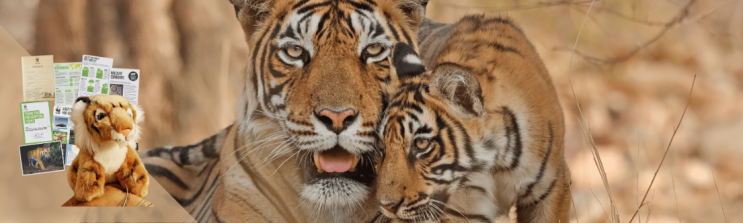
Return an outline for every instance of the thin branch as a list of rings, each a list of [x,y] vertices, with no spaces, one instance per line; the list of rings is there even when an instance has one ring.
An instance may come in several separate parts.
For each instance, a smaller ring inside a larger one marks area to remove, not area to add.
[[[668,145],[662,158],[657,169],[654,174],[654,175],[646,192],[641,202],[641,204],[645,202],[645,198],[646,199],[662,165],[665,160],[666,156],[667,156],[674,138],[679,128],[685,114],[689,106],[691,99],[691,95],[693,91],[693,88],[695,83],[696,75],[695,75],[693,80],[692,83],[689,95],[689,98],[687,102],[686,106],[676,127],[673,133]],[[632,221],[637,215],[641,207],[638,207],[629,222],[633,222]]]
[[[675,180],[673,170],[673,163],[674,157],[672,153],[670,160],[669,158],[669,160],[671,167],[667,169],[669,169],[672,181],[674,196],[677,211],[677,215],[679,222],[680,223],[681,223],[680,212],[680,211],[678,203],[677,193],[675,185]]]
[[[611,223],[611,220],[606,212],[606,211],[603,205],[599,199],[597,197],[589,183],[589,189],[594,197],[601,207],[604,214],[608,221],[609,220]]]
[[[651,196],[651,200],[645,205],[647,208],[647,210],[646,223],[649,222],[650,214],[651,216],[652,203],[654,199],[654,196],[656,192],[656,189],[653,189],[653,192]],[[638,217],[638,221],[640,218],[641,217]]]
[[[716,191],[717,191],[718,199],[719,199],[724,218],[726,223],[728,222],[726,216],[724,209],[724,207],[722,203],[722,200],[720,195],[718,186],[716,180],[716,178],[714,174],[714,170],[712,168],[711,170],[712,174],[715,185]]]
[[[590,0],[581,1],[565,0],[550,2],[540,2],[534,5],[527,6],[505,7],[493,7],[471,6],[454,4],[449,0],[436,0],[437,3],[445,6],[450,8],[465,9],[476,9],[485,12],[498,12],[515,11],[536,9],[543,8],[558,6],[572,5],[576,5],[588,3],[592,3],[592,1]]]
[[[579,223],[580,223],[579,221],[579,217],[577,213],[577,209],[575,205],[574,199],[571,199],[571,204],[572,202],[574,212],[576,217],[576,222]],[[568,183],[569,189],[571,192],[572,194],[572,184],[570,183]]]
[[[664,26],[668,23],[664,22],[651,21],[643,20],[630,16],[624,14],[613,9],[604,7],[601,7],[596,9],[600,12],[604,12],[611,15],[627,20],[633,22],[646,25],[649,26]]]
[[[606,59],[596,57],[588,55],[580,51],[563,47],[559,47],[554,49],[555,50],[569,51],[572,50],[576,54],[584,58],[586,61],[597,64],[612,64],[624,62],[630,58],[643,49],[652,44],[662,37],[665,33],[688,17],[689,13],[689,8],[698,0],[690,0],[674,18],[670,21],[665,24],[663,29],[659,33],[649,40],[641,45],[636,47],[628,53],[624,55],[618,57]]]

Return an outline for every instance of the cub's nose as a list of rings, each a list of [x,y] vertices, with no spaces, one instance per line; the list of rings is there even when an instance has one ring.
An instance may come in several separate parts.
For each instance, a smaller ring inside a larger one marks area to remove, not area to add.
[[[397,212],[402,205],[403,201],[404,203],[404,197],[397,202],[398,203],[393,203],[391,202],[387,204],[384,204],[384,203],[381,205],[382,207],[383,208],[391,213],[391,214],[396,215],[397,215]]]
[[[322,109],[319,114],[315,114],[322,123],[330,130],[337,134],[339,134],[343,131],[350,125],[354,122],[357,116],[356,112],[352,109],[348,108],[339,112],[332,111],[327,109]]]

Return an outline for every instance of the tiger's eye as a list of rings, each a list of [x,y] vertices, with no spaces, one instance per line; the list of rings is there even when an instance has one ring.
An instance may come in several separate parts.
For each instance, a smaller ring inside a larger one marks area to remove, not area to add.
[[[380,53],[382,51],[382,47],[381,46],[377,44],[372,44],[374,45],[371,45],[366,48],[366,52],[371,55],[375,55]]]
[[[420,138],[415,140],[415,144],[418,149],[425,149],[429,146],[430,142],[430,140],[428,139],[424,139]]]
[[[296,58],[300,57],[302,55],[303,51],[303,50],[301,47],[297,46],[290,46],[290,47],[286,49],[286,53],[290,56]]]

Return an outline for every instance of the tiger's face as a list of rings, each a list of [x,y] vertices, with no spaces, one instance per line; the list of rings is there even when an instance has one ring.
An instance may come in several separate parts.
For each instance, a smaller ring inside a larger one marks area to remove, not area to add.
[[[470,172],[477,171],[482,164],[474,157],[473,148],[478,140],[479,128],[482,121],[482,100],[478,80],[456,65],[440,65],[430,73],[426,73],[418,62],[415,52],[400,55],[396,52],[393,61],[398,73],[406,73],[410,76],[417,76],[403,81],[401,87],[391,98],[390,104],[384,115],[380,129],[385,153],[382,161],[378,168],[377,196],[380,201],[381,210],[387,217],[403,220],[436,220],[443,215],[449,195],[458,189],[460,184]]]
[[[369,192],[368,188],[375,178],[372,161],[374,156],[380,152],[375,148],[376,140],[375,128],[388,97],[385,90],[395,78],[390,70],[389,56],[395,42],[404,42],[414,46],[416,29],[422,19],[424,0],[266,0],[262,1],[233,1],[237,10],[237,15],[249,39],[251,50],[247,83],[242,102],[245,108],[238,120],[243,121],[242,126],[251,126],[250,117],[255,111],[277,120],[283,129],[287,144],[292,145],[290,150],[276,150],[277,155],[296,153],[304,176],[304,182],[301,194],[303,198],[312,202],[330,206],[350,206],[359,203]]]
[[[40,157],[44,159],[47,159],[51,157],[50,154],[50,148],[42,148],[41,150]]]
[[[87,150],[92,153],[96,152],[103,143],[118,144],[119,148],[126,148],[127,143],[134,148],[133,144],[139,139],[140,131],[138,124],[143,120],[144,114],[139,106],[130,103],[127,99],[122,96],[116,95],[97,95],[89,97],[81,97],[77,98],[72,110],[71,120],[76,124],[74,128],[76,139],[76,144],[79,148]]]

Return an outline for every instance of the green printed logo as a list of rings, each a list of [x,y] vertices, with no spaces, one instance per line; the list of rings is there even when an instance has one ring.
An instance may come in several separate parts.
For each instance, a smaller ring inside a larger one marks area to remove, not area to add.
[[[94,92],[94,82],[93,80],[89,80],[90,85],[87,87],[87,92]]]
[[[97,69],[96,78],[101,79],[103,78],[103,73],[101,69]]]
[[[89,69],[88,67],[84,67],[82,72],[82,76],[84,77],[88,77]]]
[[[27,111],[25,112],[24,113],[24,123],[26,124],[30,124],[35,123],[35,120],[44,118],[44,114],[43,114],[38,111]]]
[[[102,87],[101,93],[104,94],[108,94],[108,87],[106,83],[104,83]]]

